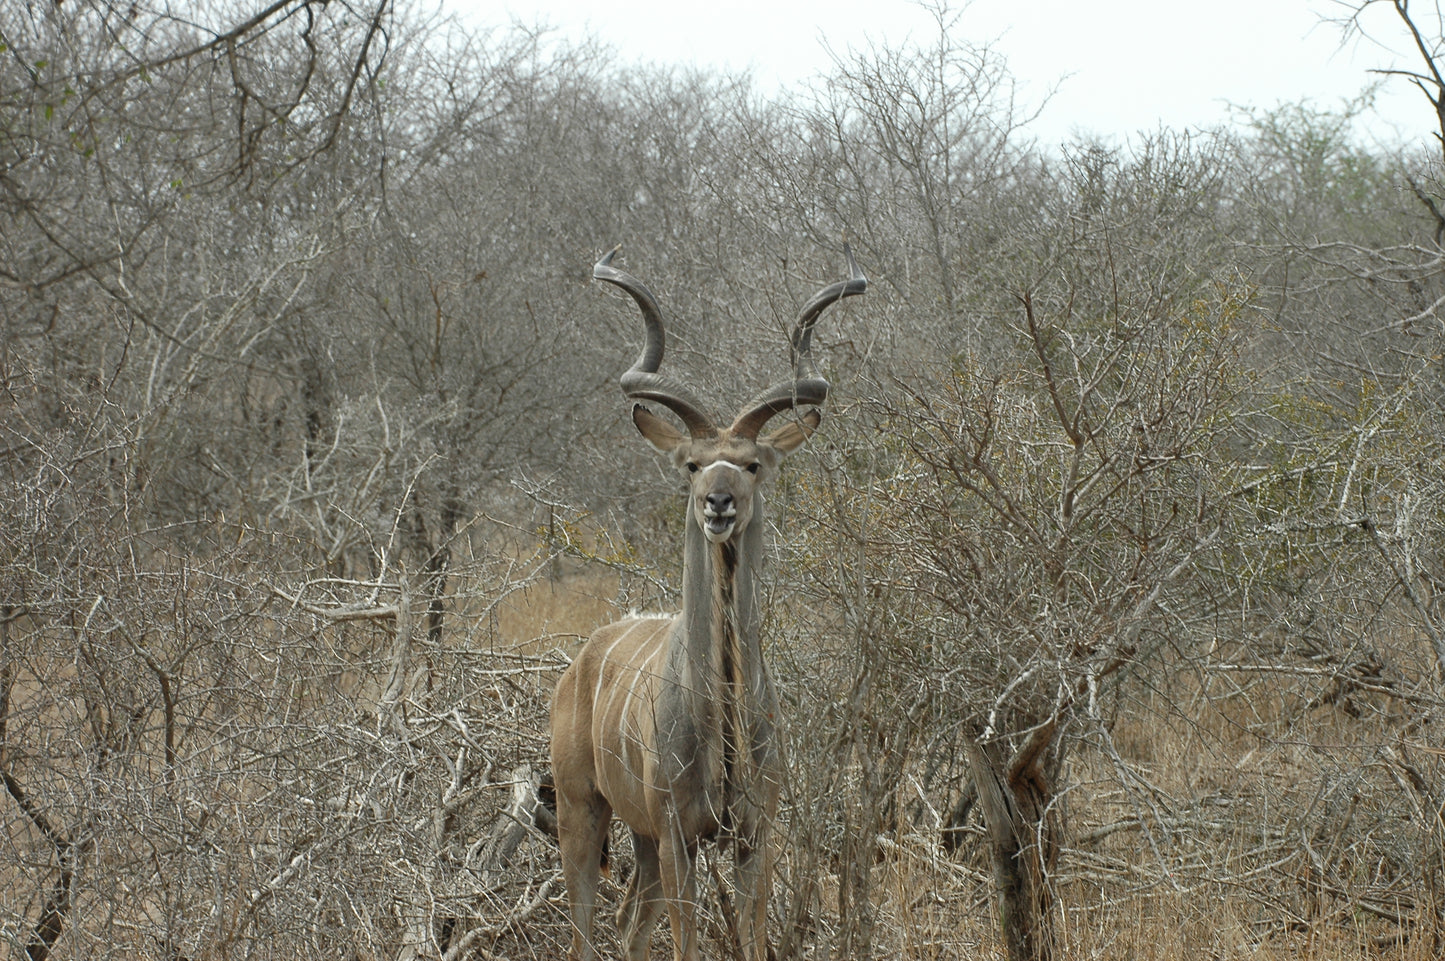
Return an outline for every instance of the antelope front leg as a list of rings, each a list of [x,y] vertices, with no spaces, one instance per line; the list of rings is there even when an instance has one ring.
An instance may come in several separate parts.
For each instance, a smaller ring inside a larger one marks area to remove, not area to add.
[[[744,961],[767,961],[768,947],[766,924],[768,905],[771,893],[771,865],[769,833],[766,828],[759,828],[751,842],[739,839],[735,842],[735,893],[741,956]]]
[[[648,955],[648,940],[662,909],[662,889],[660,881],[658,843],[652,839],[633,830],[635,867],[617,917],[628,961],[645,961]]]
[[[674,958],[678,961],[699,961],[699,952],[697,938],[697,904],[695,868],[696,862],[696,845],[683,841],[674,830],[664,831],[664,837],[658,841],[659,864],[662,886],[674,942]]]

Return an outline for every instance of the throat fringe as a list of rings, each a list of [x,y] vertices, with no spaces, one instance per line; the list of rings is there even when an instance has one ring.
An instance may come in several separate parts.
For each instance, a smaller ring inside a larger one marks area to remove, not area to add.
[[[742,746],[746,743],[746,726],[744,722],[744,700],[746,696],[746,667],[737,625],[736,582],[738,555],[736,546],[729,542],[715,546],[714,558],[712,642],[719,659],[717,664],[719,685],[718,696],[722,726],[722,748],[726,791],[729,799],[746,775],[738,766],[747,762],[747,753]]]

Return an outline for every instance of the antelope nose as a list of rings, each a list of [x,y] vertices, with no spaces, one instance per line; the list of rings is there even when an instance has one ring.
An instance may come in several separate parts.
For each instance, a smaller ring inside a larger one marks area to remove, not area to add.
[[[706,497],[706,506],[708,511],[715,516],[729,516],[734,513],[732,506],[733,498],[731,494],[725,493],[708,493]]]

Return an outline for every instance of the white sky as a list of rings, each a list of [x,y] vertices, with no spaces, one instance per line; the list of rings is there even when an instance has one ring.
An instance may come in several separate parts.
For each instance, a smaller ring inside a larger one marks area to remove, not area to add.
[[[1227,103],[1264,107],[1306,99],[1333,109],[1373,81],[1368,69],[1394,65],[1416,67],[1412,60],[1377,43],[1355,40],[1342,47],[1339,28],[1320,19],[1348,12],[1355,4],[1322,0],[975,0],[962,8],[955,33],[975,43],[989,43],[1006,57],[1025,104],[1037,104],[1053,85],[1059,88],[1032,131],[1042,142],[1057,142],[1077,130],[1124,138],[1162,124],[1178,129],[1228,120]],[[516,19],[528,25],[545,24],[572,38],[594,37],[614,48],[620,60],[750,70],[762,91],[794,86],[827,70],[830,61],[823,42],[840,52],[874,43],[929,45],[937,34],[931,13],[907,0],[734,0],[724,3],[693,0],[442,0],[444,10],[459,13],[474,26],[498,26]],[[1431,109],[1420,92],[1401,79],[1386,82],[1372,113],[1357,128],[1361,137],[1384,144],[1421,141],[1431,130]],[[1389,3],[1375,3],[1364,20],[1373,37],[1401,52],[1410,49]]]

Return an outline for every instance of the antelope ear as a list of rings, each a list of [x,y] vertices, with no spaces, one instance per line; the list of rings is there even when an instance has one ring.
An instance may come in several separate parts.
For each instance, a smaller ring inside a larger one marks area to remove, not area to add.
[[[798,418],[765,436],[760,440],[784,454],[791,453],[803,444],[817,428],[821,420],[821,412],[813,408]]]
[[[632,419],[643,438],[656,449],[665,453],[673,451],[688,439],[683,434],[666,421],[653,414],[643,406],[637,403],[632,410]]]

